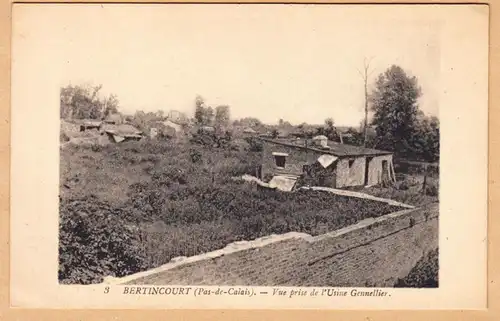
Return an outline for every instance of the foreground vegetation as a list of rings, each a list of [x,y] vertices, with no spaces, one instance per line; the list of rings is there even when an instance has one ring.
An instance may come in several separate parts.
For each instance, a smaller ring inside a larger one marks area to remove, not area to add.
[[[252,172],[261,159],[258,152],[217,149],[191,145],[182,145],[165,142],[156,143],[146,141],[119,145],[96,146],[73,146],[63,149],[61,168],[60,239],[60,281],[71,283],[89,283],[100,282],[105,275],[121,276],[160,265],[178,256],[190,256],[221,248],[234,241],[255,239],[262,236],[297,231],[315,235],[350,225],[365,218],[383,215],[399,209],[393,206],[360,199],[337,196],[324,192],[314,191],[302,191],[287,193],[265,189],[240,181],[235,181],[233,177]]]
[[[405,278],[400,279],[396,282],[395,287],[422,288],[437,288],[439,285],[438,279],[439,265],[439,249],[434,249],[436,250],[431,251],[419,260],[415,266]]]

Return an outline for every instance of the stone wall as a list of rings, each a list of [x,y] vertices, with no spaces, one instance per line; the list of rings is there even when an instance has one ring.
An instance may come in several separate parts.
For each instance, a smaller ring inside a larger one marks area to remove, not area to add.
[[[378,184],[382,182],[382,168],[383,170],[382,162],[387,160],[387,169],[389,172],[387,175],[388,179],[392,177],[391,170],[391,166],[393,166],[392,161],[392,155],[383,155],[379,156],[375,156],[369,163],[368,181],[368,185],[374,185]]]
[[[367,286],[392,287],[397,279],[406,276],[419,259],[427,252],[438,247],[438,204],[433,204],[424,208],[406,210],[377,218],[365,220],[344,229],[315,237],[299,233],[290,233],[278,237],[274,240],[258,240],[254,243],[250,242],[240,250],[231,250],[231,246],[218,251],[168,264],[152,271],[112,281],[121,284],[232,285],[277,286],[341,286],[362,287]]]
[[[340,188],[350,186],[359,186],[364,185],[365,171],[365,167],[366,161],[365,157],[356,157],[354,158],[342,158],[337,161],[337,179],[336,188]]]
[[[302,166],[308,163],[313,163],[322,154],[317,152],[309,150],[307,152],[303,149],[279,144],[275,144],[268,142],[263,142],[262,165],[262,176],[270,175],[282,172],[294,173],[298,175],[302,174],[303,169]],[[281,171],[277,169],[274,156],[273,157],[272,152],[287,153],[285,171]]]

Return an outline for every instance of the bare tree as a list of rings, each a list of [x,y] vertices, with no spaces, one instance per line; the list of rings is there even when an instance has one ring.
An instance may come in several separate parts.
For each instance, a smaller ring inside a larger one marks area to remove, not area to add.
[[[358,72],[362,78],[364,83],[364,95],[365,93],[364,102],[364,109],[365,113],[363,131],[364,131],[363,136],[363,145],[365,148],[367,140],[368,117],[368,79],[374,71],[369,71],[370,69],[370,64],[373,57],[369,58],[367,61],[366,57],[364,60],[363,71],[361,71],[357,69]]]

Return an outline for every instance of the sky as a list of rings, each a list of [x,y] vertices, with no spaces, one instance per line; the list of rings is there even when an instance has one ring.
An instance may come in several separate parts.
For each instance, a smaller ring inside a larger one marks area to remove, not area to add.
[[[39,38],[37,52],[57,58],[58,67],[53,69],[60,74],[61,85],[86,83],[103,84],[103,94],[115,93],[118,97],[122,112],[176,110],[193,115],[195,96],[200,95],[213,107],[221,104],[230,105],[232,118],[256,117],[267,123],[276,123],[280,118],[294,123],[323,123],[325,118],[332,117],[337,125],[358,126],[363,116],[364,96],[363,80],[356,69],[363,69],[364,59],[371,58],[369,85],[373,84],[377,75],[395,63],[417,78],[424,94],[419,102],[422,110],[427,114],[438,115],[440,59],[440,20],[432,15],[419,14],[417,8],[397,7],[302,5],[169,5],[141,6],[109,5],[44,5],[44,9],[36,11],[36,23],[21,23],[33,17],[27,9],[19,16],[14,27],[14,34]]]

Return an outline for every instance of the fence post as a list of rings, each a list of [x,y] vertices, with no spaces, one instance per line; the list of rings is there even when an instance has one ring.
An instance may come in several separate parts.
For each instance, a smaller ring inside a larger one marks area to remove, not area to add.
[[[424,179],[423,183],[422,192],[425,196],[426,193],[426,189],[427,181],[428,168],[427,165],[425,165],[424,172]]]

